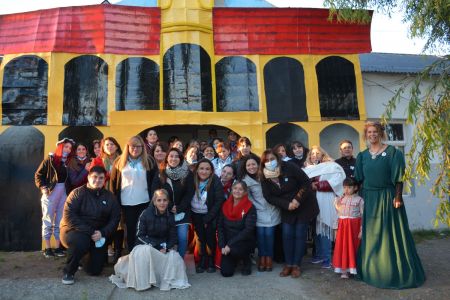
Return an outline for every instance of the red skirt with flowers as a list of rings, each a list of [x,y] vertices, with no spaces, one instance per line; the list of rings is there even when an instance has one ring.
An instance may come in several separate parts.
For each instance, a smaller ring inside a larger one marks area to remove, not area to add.
[[[356,274],[356,256],[357,250],[360,244],[360,240],[358,237],[361,227],[361,218],[348,218],[344,219],[339,219],[338,227],[332,263],[336,273],[344,273],[348,272],[352,274]]]

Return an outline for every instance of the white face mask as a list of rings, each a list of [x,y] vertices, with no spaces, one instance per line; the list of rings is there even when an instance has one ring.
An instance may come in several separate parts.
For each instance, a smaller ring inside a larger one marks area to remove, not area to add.
[[[265,163],[265,168],[270,171],[276,171],[274,170],[278,167],[278,163],[277,160],[271,160],[273,161],[269,161]]]

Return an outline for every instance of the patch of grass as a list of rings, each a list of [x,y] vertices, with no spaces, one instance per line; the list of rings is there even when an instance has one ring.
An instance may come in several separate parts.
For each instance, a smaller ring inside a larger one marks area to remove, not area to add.
[[[438,239],[442,239],[450,237],[450,229],[444,229],[442,230],[420,230],[414,231],[412,232],[413,236],[414,239],[416,243],[420,243],[427,240]]]

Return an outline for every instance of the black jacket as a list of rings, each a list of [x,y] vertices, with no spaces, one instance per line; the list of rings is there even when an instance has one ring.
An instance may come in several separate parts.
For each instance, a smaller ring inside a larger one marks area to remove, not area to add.
[[[344,158],[346,157],[342,157],[334,161],[339,164],[344,170],[347,178],[354,178],[355,168],[356,163],[356,159],[353,157],[349,158],[351,159]]]
[[[118,170],[117,166],[119,159],[117,159],[114,163],[114,164],[111,170],[110,183],[109,187],[111,192],[115,195],[119,203],[121,204],[121,180],[122,172]],[[153,180],[156,175],[157,177],[158,169],[157,165],[153,158],[150,157],[147,159],[152,160],[153,164],[153,168],[149,169],[151,170],[146,171],[146,176],[148,195],[149,193],[149,199],[152,199],[152,191],[151,189]]]
[[[58,182],[58,178],[56,169],[54,165],[54,159],[52,154],[51,154],[43,160],[35,173],[35,185],[40,189],[47,188],[51,192],[54,188]],[[66,191],[69,191],[70,187],[70,182],[68,172],[66,168],[67,176],[65,182]]]
[[[177,231],[175,223],[174,214],[168,211],[162,214],[159,213],[154,205],[150,204],[140,215],[137,226],[136,238],[136,244],[149,244],[158,250],[162,248],[161,244],[166,242],[166,249],[171,249],[178,244]]]
[[[264,198],[270,203],[280,208],[282,222],[291,224],[297,221],[304,223],[307,223],[317,216],[319,212],[319,208],[315,194],[311,188],[311,181],[302,169],[301,169],[294,164],[287,162],[281,162],[281,173],[279,177],[280,187],[269,179],[263,179],[261,182]],[[288,210],[289,204],[295,197],[300,204],[297,209],[290,211]]]
[[[167,181],[163,184],[160,177],[158,173],[154,178],[151,189],[153,194],[155,190],[159,189],[163,189],[167,190],[170,198],[169,210],[170,212],[174,204],[177,208],[177,214],[181,213],[185,214],[184,218],[176,223],[178,224],[189,223],[190,221],[191,205],[191,201],[193,197],[194,193],[194,178],[192,172],[188,171],[190,172],[184,180],[171,180],[171,186]]]
[[[89,189],[86,184],[72,191],[66,201],[64,208],[63,217],[61,223],[61,233],[63,234],[72,231],[76,231],[92,235],[95,230],[99,230],[103,237],[109,237],[117,228],[120,218],[120,208],[112,193],[104,189],[97,190]]]
[[[208,210],[207,214],[203,218],[203,223],[207,224],[217,220],[222,205],[225,200],[225,198],[222,183],[217,175],[213,174],[210,180],[212,180],[208,191],[207,192],[207,200],[206,202]],[[194,194],[195,192],[195,185],[194,187]]]
[[[255,235],[256,221],[257,217],[256,210],[253,205],[246,214],[245,214],[241,220],[235,221],[227,219],[221,210],[218,222],[218,244],[221,249],[227,245],[232,248],[238,244],[244,243],[252,247],[256,244],[255,239]]]

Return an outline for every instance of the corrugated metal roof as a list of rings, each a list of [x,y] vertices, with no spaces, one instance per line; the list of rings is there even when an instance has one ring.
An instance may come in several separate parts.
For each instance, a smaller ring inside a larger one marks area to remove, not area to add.
[[[340,23],[328,20],[329,14],[329,9],[301,8],[214,8],[213,13],[214,45],[216,53],[224,55],[261,54],[344,54],[366,53],[371,51],[370,34],[370,24]]]
[[[214,6],[217,7],[274,7],[273,5],[264,0],[216,0]],[[115,3],[117,5],[137,6],[146,7],[157,7],[157,0],[123,0]]]
[[[361,71],[371,73],[371,72],[388,73],[401,73],[416,74],[421,72],[425,68],[441,58],[437,56],[405,54],[381,53],[368,53],[359,55],[360,61]],[[438,74],[441,72],[437,71],[436,72],[432,72],[432,74]]]

